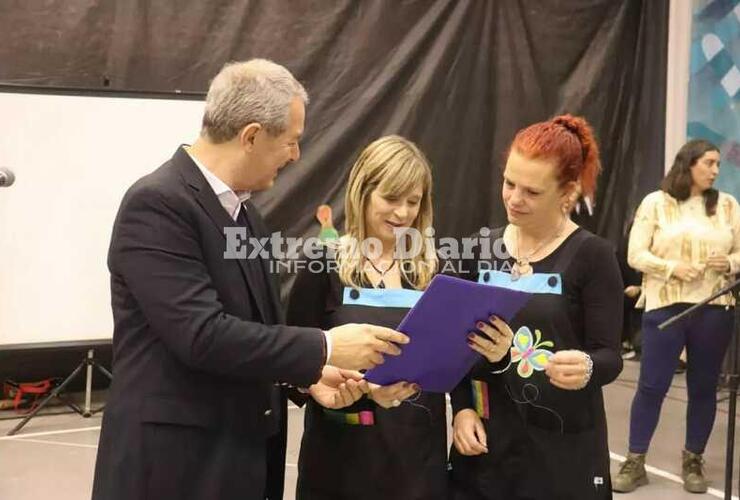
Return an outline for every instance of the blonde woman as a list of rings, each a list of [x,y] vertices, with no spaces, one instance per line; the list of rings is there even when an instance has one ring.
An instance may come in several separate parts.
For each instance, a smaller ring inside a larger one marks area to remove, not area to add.
[[[430,281],[439,266],[434,248],[426,248],[416,254],[404,255],[396,251],[397,231],[412,228],[421,234],[432,225],[432,178],[429,163],[421,151],[411,142],[399,136],[387,136],[373,142],[362,152],[351,171],[345,199],[345,233],[336,246],[335,260],[328,255],[321,259],[322,264],[299,274],[291,293],[287,319],[290,324],[312,326],[324,329],[348,323],[366,323],[396,327]],[[400,382],[386,387],[369,385],[369,392],[357,402],[339,410],[324,408],[313,399],[308,402],[298,468],[297,499],[366,499],[433,500],[446,498],[446,420],[444,395],[422,393],[414,384]]]

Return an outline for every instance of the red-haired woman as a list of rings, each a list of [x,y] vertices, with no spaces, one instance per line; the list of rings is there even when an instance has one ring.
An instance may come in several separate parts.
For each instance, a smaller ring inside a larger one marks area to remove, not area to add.
[[[565,115],[521,129],[512,143],[503,174],[502,194],[509,224],[491,233],[490,242],[502,238],[507,253],[495,255],[498,245],[492,245],[494,256],[467,262],[468,271],[479,282],[533,293],[528,305],[510,322],[514,337],[509,355],[498,363],[480,362],[452,393],[454,446],[450,458],[455,499],[592,499],[611,498],[606,421],[601,387],[615,379],[621,370],[620,343],[622,315],[622,283],[614,248],[606,241],[581,228],[570,219],[570,213],[580,196],[592,201],[600,166],[598,148],[589,124],[582,118]],[[479,347],[491,341],[473,334],[470,341]]]

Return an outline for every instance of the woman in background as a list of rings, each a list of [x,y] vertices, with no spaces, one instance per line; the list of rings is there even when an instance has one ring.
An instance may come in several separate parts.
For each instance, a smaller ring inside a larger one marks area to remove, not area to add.
[[[695,493],[707,492],[707,481],[704,476],[702,456],[714,423],[716,408],[716,391],[721,364],[731,336],[734,302],[730,294],[720,297],[690,317],[661,331],[658,325],[724,287],[730,277],[740,269],[740,211],[735,197],[712,188],[719,171],[720,157],[718,148],[706,140],[693,140],[684,145],[677,154],[671,169],[662,182],[661,189],[646,196],[638,209],[630,236],[628,259],[631,266],[643,273],[642,294],[639,305],[645,308],[642,327],[642,355],[638,388],[632,404],[630,423],[629,453],[613,483],[614,491],[628,492],[648,482],[645,470],[645,457],[658,421],[662,403],[669,387],[683,347],[687,352],[687,379],[688,399],[686,432],[682,461],[682,475],[685,490]]]

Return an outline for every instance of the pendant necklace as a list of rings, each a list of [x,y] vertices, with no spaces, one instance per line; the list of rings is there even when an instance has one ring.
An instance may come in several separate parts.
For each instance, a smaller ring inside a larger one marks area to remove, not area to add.
[[[394,268],[396,264],[396,260],[394,259],[390,266],[386,270],[382,271],[377,268],[369,258],[367,261],[371,266],[380,276],[380,280],[376,286],[376,288],[383,289],[387,287],[384,282],[384,278],[387,273]]]
[[[517,256],[511,270],[511,277],[512,281],[516,281],[522,277],[533,273],[533,269],[530,263],[530,259],[540,251],[548,244],[560,237],[564,228],[567,217],[564,217],[556,232],[549,238],[545,239],[542,243],[537,246],[525,256],[522,256],[520,251],[519,236],[519,228],[516,226],[516,244]]]

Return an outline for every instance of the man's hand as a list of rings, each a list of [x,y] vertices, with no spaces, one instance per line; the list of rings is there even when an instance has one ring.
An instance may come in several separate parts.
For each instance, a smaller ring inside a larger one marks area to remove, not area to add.
[[[327,363],[338,367],[353,370],[368,369],[383,363],[383,355],[398,355],[401,351],[397,344],[406,344],[410,341],[406,335],[388,328],[364,324],[347,324],[328,330],[332,343],[331,356]]]
[[[416,393],[420,391],[420,387],[415,384],[410,384],[407,382],[399,382],[386,386],[369,383],[369,397],[379,405],[386,409],[399,406],[402,401],[412,396]]]
[[[368,383],[364,380],[361,373],[354,371],[340,369],[334,366],[329,365],[325,365],[322,371],[322,376],[320,380],[309,388],[310,395],[321,405],[330,409],[338,409],[346,407],[358,400],[369,391]]]
[[[457,450],[463,455],[470,456],[479,455],[483,453],[488,453],[486,432],[480,418],[474,409],[465,409],[460,411],[454,416],[453,423],[453,442]]]

